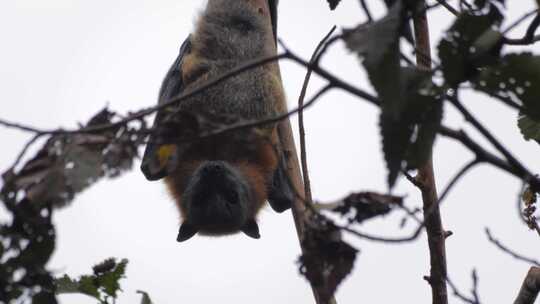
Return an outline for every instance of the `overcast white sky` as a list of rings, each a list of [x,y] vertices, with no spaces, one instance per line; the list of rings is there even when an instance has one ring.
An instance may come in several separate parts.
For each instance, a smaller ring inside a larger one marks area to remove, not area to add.
[[[77,122],[85,121],[105,105],[122,113],[153,105],[162,79],[177,54],[180,44],[189,33],[204,1],[78,0],[11,0],[0,3],[0,83],[1,117],[43,128],[74,127]],[[137,169],[119,178],[100,182],[79,196],[70,207],[57,212],[58,246],[49,267],[59,275],[88,273],[93,264],[111,256],[130,260],[119,303],[138,303],[140,296],[134,293],[139,289],[149,292],[155,303],[313,303],[308,283],[298,274],[296,262],[299,249],[290,212],[278,215],[266,207],[260,218],[261,240],[253,240],[241,235],[219,238],[196,237],[182,244],[175,242],[179,222],[177,211],[160,182],[148,183]],[[532,256],[540,250],[539,238],[519,222],[515,205],[519,182],[506,174],[483,165],[464,178],[442,207],[444,226],[455,233],[447,242],[449,274],[465,292],[471,287],[470,272],[476,267],[480,278],[480,294],[485,303],[508,303],[512,301],[529,266],[513,260],[496,249],[486,239],[483,228],[488,226],[497,237],[516,250]],[[314,197],[322,201],[335,200],[353,191],[368,190],[386,191],[386,173],[381,154],[377,126],[377,109],[336,89],[306,114],[308,151]],[[424,235],[415,242],[403,245],[384,245],[347,237],[361,251],[353,272],[340,287],[336,296],[339,303],[381,303],[404,302],[430,303],[430,288],[421,278],[430,272],[426,241]],[[324,0],[283,0],[280,5],[279,35],[291,49],[308,58],[314,47],[332,25],[351,26],[363,19],[357,0],[345,0],[335,12],[330,12]],[[466,94],[463,100],[499,138],[536,173],[540,171],[538,160],[539,145],[522,140],[515,123],[517,114],[497,103],[478,95]],[[454,142],[439,140],[436,144],[434,161],[438,184],[441,189],[453,175],[472,155]],[[324,66],[361,87],[371,90],[356,58],[339,45],[331,50],[323,61]],[[14,130],[0,129],[3,147],[0,153],[0,168],[7,168],[30,135]],[[282,74],[290,105],[295,103],[304,75],[303,69],[290,62],[282,62]],[[372,232],[389,235],[401,235],[407,232],[399,230],[399,217],[390,217],[361,228]],[[430,16],[433,50],[450,19],[448,13],[440,9]],[[394,192],[406,196],[410,207],[421,205],[416,189],[402,179]],[[509,18],[514,19],[534,7],[534,0],[520,0],[510,3]],[[463,119],[448,107],[444,123],[457,127],[465,126]],[[85,296],[61,296],[61,303],[95,303]],[[380,1],[369,1],[378,16],[383,12]],[[314,92],[323,82],[314,78],[309,91]],[[517,37],[524,31],[522,27],[511,33]],[[452,297],[450,303],[460,303]]]

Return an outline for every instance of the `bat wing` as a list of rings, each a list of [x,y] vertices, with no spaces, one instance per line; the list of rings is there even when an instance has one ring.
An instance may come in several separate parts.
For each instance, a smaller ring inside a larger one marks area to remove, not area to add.
[[[184,59],[191,51],[191,46],[190,35],[181,46],[178,56],[169,70],[161,86],[159,94],[158,104],[162,104],[182,93],[184,86],[182,75],[183,74],[182,67]],[[152,133],[148,139],[141,165],[141,169],[146,178],[151,181],[158,180],[166,176],[167,174],[165,161],[160,157],[159,152],[160,145],[156,143],[156,138]],[[165,114],[163,110],[160,110],[156,115],[153,125],[154,130],[156,126],[163,119]]]

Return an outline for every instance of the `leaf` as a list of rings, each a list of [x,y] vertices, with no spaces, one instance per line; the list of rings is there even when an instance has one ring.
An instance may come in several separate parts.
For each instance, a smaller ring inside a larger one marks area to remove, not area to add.
[[[123,278],[125,273],[125,269],[128,262],[126,259],[124,259],[118,263],[109,271],[97,275],[96,280],[97,283],[107,295],[116,298],[116,294],[120,289],[119,280]]]
[[[433,101],[434,97],[420,95],[420,91],[433,87],[430,78],[430,73],[413,68],[404,68],[400,67],[399,46],[400,29],[403,25],[403,9],[401,1],[397,1],[392,6],[385,17],[373,23],[359,26],[352,30],[345,31],[344,39],[348,48],[364,59],[363,64],[367,70],[370,81],[379,95],[381,102],[380,126],[382,137],[382,146],[388,170],[388,182],[390,189],[394,185],[407,154],[416,123],[422,123],[421,117],[427,109],[432,107],[428,104],[419,106],[417,99]],[[423,161],[430,152],[435,135],[433,131],[440,119],[436,116],[421,129],[420,140],[415,147],[418,156],[417,163]]]
[[[101,299],[101,296],[99,290],[99,286],[95,284],[95,276],[85,275],[80,277],[78,281],[79,285],[79,292],[86,295],[91,296],[99,300]]]
[[[540,143],[540,122],[535,120],[534,120],[526,115],[520,115],[518,119],[518,126],[525,140],[534,140]]]
[[[114,258],[110,258],[94,266],[93,269],[94,275],[83,275],[77,280],[75,280],[66,275],[55,280],[56,292],[57,294],[70,293],[81,293],[95,298],[101,301],[104,298],[111,297],[115,299],[117,298],[117,292],[121,290],[119,280],[123,278],[128,261],[124,259],[117,263]]]
[[[410,141],[415,126],[409,122],[397,119],[383,112],[380,114],[380,125],[382,137],[382,145],[385,159],[388,171],[388,176],[387,181],[390,188],[394,186],[403,163]]]
[[[370,81],[379,95],[382,102],[382,107],[386,108],[392,116],[399,116],[401,108],[399,101],[401,93],[401,83],[399,59],[399,38],[400,28],[402,24],[402,6],[401,1],[397,1],[389,10],[385,17],[372,23],[361,25],[352,30],[345,31],[344,39],[347,47],[361,58],[363,58],[363,64],[367,71]]]
[[[79,293],[80,283],[75,280],[71,279],[66,273],[63,277],[55,279],[56,292],[57,294],[74,293]]]
[[[102,130],[98,133],[63,134],[50,137],[41,150],[16,173],[10,178],[10,182],[14,184],[17,191],[24,190],[27,198],[37,204],[45,205],[50,203],[54,206],[59,207],[64,206],[72,200],[76,194],[82,191],[104,176],[114,177],[131,168],[134,159],[137,155],[137,145],[142,143],[143,136],[128,126],[121,126]],[[112,124],[111,118],[116,114],[104,109],[91,119],[87,126]]]
[[[153,304],[147,292],[141,291],[142,290],[137,290],[137,294],[138,293],[142,295],[141,304]]]
[[[488,29],[478,37],[473,44],[472,47],[475,51],[473,55],[473,59],[479,58],[485,54],[488,53],[499,45],[503,36],[501,32],[496,30]]]
[[[418,119],[416,137],[410,146],[407,152],[407,169],[417,169],[426,163],[432,153],[432,148],[443,117],[443,104],[441,101],[430,96],[426,96],[418,95],[415,101],[422,104],[421,116]]]
[[[385,215],[392,211],[395,206],[402,205],[403,201],[402,197],[380,194],[373,192],[361,192],[359,193],[353,193],[343,200],[338,207],[334,208],[332,211],[339,213],[342,217],[346,217],[350,223],[354,222],[361,223],[366,220]]]
[[[52,221],[53,207],[60,207],[71,201],[75,195],[89,186],[103,176],[115,176],[129,168],[137,154],[137,146],[143,142],[145,132],[140,132],[146,130],[144,121],[139,121],[124,125],[112,125],[112,119],[117,115],[105,109],[90,119],[87,126],[102,126],[99,131],[59,134],[51,135],[35,156],[19,168],[12,168],[2,175],[3,183],[0,190],[0,199],[10,211],[12,218],[9,222],[0,226],[0,236],[4,241],[0,247],[0,258],[3,262],[0,266],[0,292],[5,296],[1,298],[9,302],[17,302],[21,296],[29,297],[33,295],[32,301],[53,303],[54,297],[47,291],[55,290],[51,273],[45,267],[55,249],[55,231]],[[105,287],[95,286],[95,276],[85,276],[76,281],[67,277],[60,280],[60,292],[77,292],[87,294],[99,299],[104,292],[114,293],[118,290],[114,284],[121,275],[107,273],[109,279],[102,279],[107,283]]]
[[[438,45],[438,50],[441,61],[444,77],[447,83],[453,87],[464,81],[468,80],[478,72],[478,68],[487,62],[493,61],[491,51],[497,55],[501,48],[496,48],[498,34],[494,33],[493,26],[498,26],[502,20],[502,16],[493,5],[488,14],[482,15],[473,15],[466,13],[461,14],[447,32],[445,36]]]
[[[116,267],[116,260],[113,258],[108,258],[102,262],[92,267],[92,269],[95,275],[97,275],[111,271]]]
[[[334,294],[338,287],[348,274],[352,271],[358,250],[341,240],[340,231],[326,220],[320,219],[313,219],[306,224],[306,228],[305,237],[302,241],[303,248],[305,248],[304,254],[299,259],[299,270],[302,275],[306,277],[315,288],[320,291],[321,303],[328,303],[328,301]]]
[[[509,97],[521,103],[524,108],[524,112],[532,118],[540,121],[540,56],[535,56],[530,53],[522,53],[520,54],[509,54],[503,57],[498,65],[484,69],[480,75],[473,82],[475,89],[485,92],[490,95],[497,94],[505,97]]]
[[[34,295],[31,302],[33,304],[56,304],[57,302],[53,292],[49,291],[43,290]]]
[[[438,105],[442,112],[442,105],[435,96],[438,94],[436,89],[430,79],[430,74],[413,68],[401,68],[401,76],[402,74],[401,82],[404,90],[400,97],[400,101],[404,110],[399,117],[391,116],[383,107],[380,117],[380,125],[382,137],[382,146],[388,170],[388,184],[391,189],[394,185],[400,171],[404,166],[404,161],[411,161],[406,167],[414,167],[423,162],[428,157],[435,138],[438,125],[441,119],[441,115],[437,115],[438,111],[433,111],[433,106]],[[414,135],[415,128],[420,129],[415,138]]]
[[[21,252],[18,258],[18,261],[23,264],[27,267],[41,267],[46,264],[49,259],[54,251],[55,247],[55,237],[54,233],[50,235],[46,234],[40,235],[30,241],[26,248]]]

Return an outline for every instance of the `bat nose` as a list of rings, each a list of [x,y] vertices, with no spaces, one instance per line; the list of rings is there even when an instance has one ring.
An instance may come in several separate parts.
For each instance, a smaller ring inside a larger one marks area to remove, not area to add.
[[[210,161],[205,164],[201,169],[201,173],[206,176],[210,176],[219,177],[224,175],[226,170],[225,164],[221,161]]]

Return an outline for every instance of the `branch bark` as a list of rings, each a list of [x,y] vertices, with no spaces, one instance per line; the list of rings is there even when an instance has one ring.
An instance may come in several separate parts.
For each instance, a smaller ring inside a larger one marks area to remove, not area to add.
[[[417,179],[421,184],[420,190],[422,194],[424,214],[430,254],[430,275],[427,279],[432,289],[432,304],[448,304],[448,298],[446,284],[447,271],[446,262],[445,239],[445,232],[443,228],[438,204],[438,198],[432,161],[431,156],[428,161],[419,169]],[[415,33],[416,47],[421,52],[417,52],[417,66],[421,69],[430,70],[432,65],[430,51],[429,29],[426,12],[423,10],[413,17]]]
[[[533,304],[536,299],[538,294],[540,291],[540,267],[531,267],[526,276],[523,282],[517,297],[513,304]]]
[[[305,193],[302,179],[300,171],[300,164],[298,158],[290,121],[288,118],[279,122],[278,127],[278,134],[281,146],[286,158],[287,173],[294,188],[299,197],[295,197],[292,206],[292,212],[298,237],[303,254],[306,249],[302,246],[303,242],[305,227],[304,223],[309,211],[304,204]],[[322,291],[311,285],[312,290],[317,304],[328,304],[321,302],[321,298]],[[273,40],[268,40],[265,45],[275,54],[277,54],[277,46]],[[268,0],[257,0],[251,2],[268,9]],[[270,67],[275,69],[277,74],[280,75],[280,70],[278,62],[273,62]],[[280,105],[280,110],[283,114],[287,112],[287,105],[283,98],[283,104]],[[267,26],[271,27],[270,19],[268,19]],[[331,299],[329,303],[335,303],[335,299]]]

